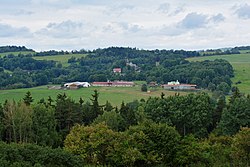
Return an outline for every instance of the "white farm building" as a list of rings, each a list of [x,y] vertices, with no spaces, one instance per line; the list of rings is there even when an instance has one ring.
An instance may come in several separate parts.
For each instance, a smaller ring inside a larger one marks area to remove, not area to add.
[[[65,82],[64,87],[69,88],[72,86],[83,87],[90,87],[91,85],[87,82],[80,82],[76,81],[78,82],[66,83]]]

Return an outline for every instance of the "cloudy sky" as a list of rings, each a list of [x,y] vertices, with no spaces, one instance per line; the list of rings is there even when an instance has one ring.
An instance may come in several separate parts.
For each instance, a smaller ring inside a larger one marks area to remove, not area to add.
[[[192,50],[250,45],[250,0],[184,0],[0,0],[0,45],[20,45],[40,51],[55,49],[56,50],[94,49],[112,46],[126,46],[147,49],[181,49]]]

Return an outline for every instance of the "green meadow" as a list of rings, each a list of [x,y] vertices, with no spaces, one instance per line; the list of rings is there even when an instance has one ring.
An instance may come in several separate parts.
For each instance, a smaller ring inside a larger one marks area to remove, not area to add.
[[[70,59],[72,57],[79,58],[84,57],[88,54],[64,54],[66,55],[61,55],[45,56],[33,56],[34,59],[39,60],[53,60],[57,62],[59,62],[65,67],[69,65],[68,63],[68,59]],[[7,55],[12,54],[16,56],[19,54],[27,55],[28,54],[32,54],[32,55],[36,52],[28,51],[22,51],[20,52],[10,52],[0,53],[0,57],[6,56]]]
[[[0,53],[0,57],[5,56],[11,54],[15,55],[16,56],[19,54],[27,55],[28,54],[34,54],[34,52],[32,51],[22,51],[18,52],[8,52]]]
[[[69,65],[68,63],[68,59],[70,59],[72,57],[79,58],[84,57],[87,55],[85,54],[64,54],[66,55],[62,55],[46,56],[34,56],[33,58],[37,60],[53,60],[57,62],[59,62],[65,67]]]
[[[149,88],[150,92],[142,92],[140,89],[142,88],[138,85],[134,87],[96,87],[82,88],[75,90],[62,90],[50,89],[49,90],[47,86],[42,86],[31,88],[20,89],[4,90],[0,90],[0,102],[3,103],[6,99],[11,100],[19,101],[20,100],[24,97],[27,91],[30,91],[34,100],[35,103],[39,101],[39,100],[43,98],[47,100],[50,95],[54,101],[55,100],[57,95],[65,93],[68,96],[77,101],[82,97],[85,101],[90,101],[91,96],[96,88],[97,91],[98,89],[99,95],[99,100],[100,104],[105,104],[107,100],[114,106],[118,106],[118,108],[123,101],[126,102],[124,103],[131,102],[134,100],[147,99],[150,97],[156,97],[156,96],[160,97],[161,93],[163,92],[166,96],[173,95],[178,92],[165,90],[162,88],[150,89]],[[189,93],[181,91],[179,93],[182,95]]]
[[[236,75],[232,78],[233,84],[233,86],[237,86],[240,90],[242,92],[248,94],[250,94],[250,55],[249,51],[243,51],[242,54],[223,55],[213,56],[196,57],[187,59],[190,61],[200,61],[207,60],[224,59],[230,62],[232,65],[234,69],[234,75]],[[235,84],[240,81],[241,83],[239,84]]]

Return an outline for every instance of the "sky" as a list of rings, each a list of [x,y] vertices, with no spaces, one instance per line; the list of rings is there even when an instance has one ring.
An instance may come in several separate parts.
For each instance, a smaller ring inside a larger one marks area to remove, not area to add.
[[[194,50],[211,49],[250,45],[250,0],[156,0],[0,0],[0,46],[10,45],[25,46],[37,51],[56,50],[78,50],[82,49],[91,50],[99,48],[104,48],[112,46],[127,47],[135,47],[141,49],[177,49]]]

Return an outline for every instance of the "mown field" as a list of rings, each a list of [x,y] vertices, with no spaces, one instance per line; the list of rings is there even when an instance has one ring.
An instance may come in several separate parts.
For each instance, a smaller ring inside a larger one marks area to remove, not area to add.
[[[99,100],[100,104],[105,104],[107,100],[114,106],[120,107],[120,103],[121,105],[122,101],[126,102],[124,103],[131,102],[134,100],[146,99],[150,97],[156,97],[156,96],[160,97],[162,91],[166,96],[173,95],[178,92],[173,91],[168,91],[161,88],[160,87],[153,90],[149,88],[150,92],[141,92],[141,88],[138,84],[138,86],[132,87],[95,87],[83,88],[75,90],[62,90],[48,89],[47,86],[43,86],[31,88],[24,89],[2,90],[0,92],[0,103],[4,103],[5,99],[18,101],[20,100],[24,97],[27,91],[30,91],[34,100],[34,102],[38,102],[41,98],[48,99],[48,96],[51,96],[54,101],[59,93],[66,93],[66,95],[70,97],[76,101],[78,101],[81,96],[85,101],[90,101],[91,95],[95,89],[97,89],[99,93]],[[182,95],[189,93],[181,91],[179,93]]]
[[[187,59],[190,61],[200,61],[207,60],[224,59],[230,62],[232,65],[234,69],[234,78],[232,78],[233,84],[234,82],[233,86],[237,86],[240,90],[242,92],[248,94],[250,94],[250,52],[248,51],[243,51],[242,54],[223,55],[214,56],[196,57]],[[240,81],[241,83],[239,84],[235,84]]]
[[[86,54],[64,54],[66,55],[62,55],[46,56],[37,56],[33,57],[34,59],[39,60],[53,60],[57,62],[59,62],[65,67],[69,65],[68,63],[68,59],[72,58],[70,57],[80,58],[86,56]]]

